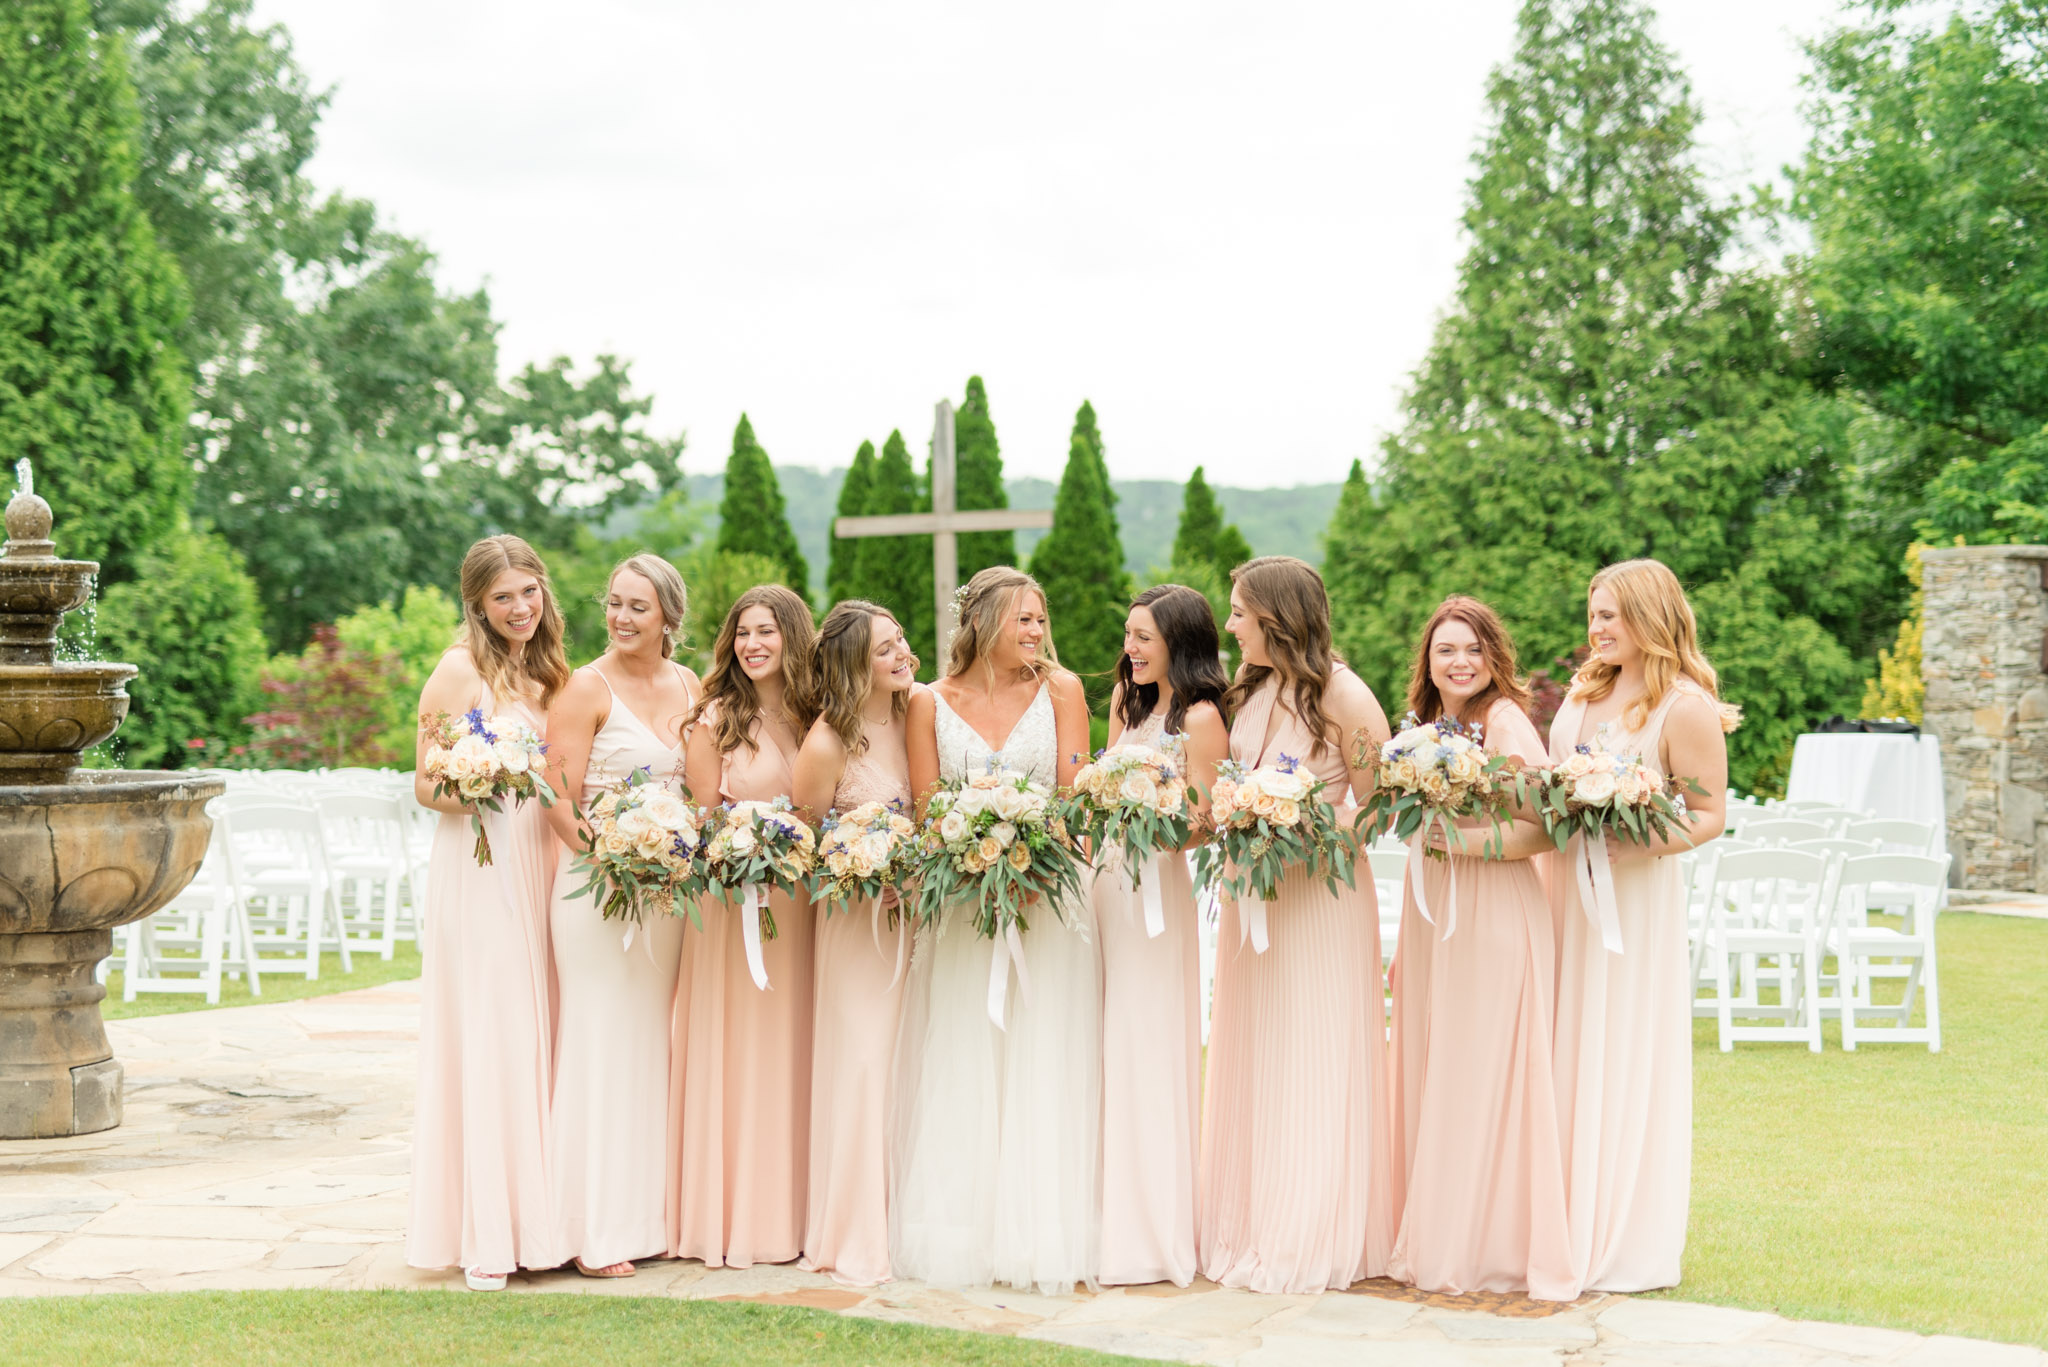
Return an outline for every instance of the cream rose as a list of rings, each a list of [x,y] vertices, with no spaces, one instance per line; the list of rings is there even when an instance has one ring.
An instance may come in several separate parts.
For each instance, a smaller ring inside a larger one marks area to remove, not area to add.
[[[1605,803],[1616,795],[1618,783],[1613,773],[1604,770],[1590,773],[1576,779],[1572,789],[1572,795],[1576,800],[1591,804]]]
[[[981,838],[976,847],[975,852],[985,865],[991,864],[1002,855],[1002,845],[991,835],[986,835]]]
[[[1308,781],[1305,775],[1298,770],[1291,773],[1280,771],[1272,771],[1262,777],[1261,786],[1275,798],[1290,801],[1298,801],[1307,793]]]
[[[643,806],[634,806],[619,814],[615,823],[615,828],[630,841],[637,842],[641,837],[654,828],[654,823]]]
[[[759,847],[759,842],[751,827],[742,826],[725,832],[725,840],[728,850],[733,854],[744,857],[754,852]]]
[[[1156,801],[1158,794],[1157,783],[1147,774],[1141,771],[1130,773],[1123,778],[1119,788],[1118,797],[1125,802],[1149,806]]]
[[[1018,844],[1011,847],[1007,856],[1010,866],[1015,870],[1021,872],[1027,869],[1030,864],[1030,851],[1027,845]]]
[[[496,762],[508,774],[519,775],[526,773],[530,767],[530,757],[527,749],[514,741],[502,738],[493,748]]]
[[[1298,824],[1301,814],[1299,803],[1289,800],[1278,800],[1270,819],[1276,824],[1289,827]]]
[[[604,833],[598,843],[603,853],[609,856],[618,857],[623,856],[633,849],[633,842],[615,830]]]
[[[1006,849],[1016,842],[1018,828],[1014,823],[1007,821],[999,821],[990,828],[989,835],[1001,847]]]
[[[869,832],[862,837],[857,847],[859,856],[873,868],[879,868],[887,864],[890,858],[894,842],[886,832]]]
[[[1591,756],[1583,752],[1573,751],[1559,768],[1559,772],[1565,777],[1571,779],[1581,778],[1592,771],[1594,764]]]
[[[941,839],[950,844],[954,844],[966,837],[970,824],[964,815],[956,810],[945,814],[939,823],[938,829]]]

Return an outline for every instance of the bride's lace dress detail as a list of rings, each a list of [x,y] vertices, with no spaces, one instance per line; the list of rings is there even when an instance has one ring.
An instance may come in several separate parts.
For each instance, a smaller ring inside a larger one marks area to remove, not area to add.
[[[1025,965],[1009,982],[1006,1030],[997,1030],[988,1015],[992,947],[958,911],[916,935],[898,1040],[891,1247],[894,1274],[943,1286],[1006,1284],[1057,1294],[1096,1280],[1099,1231],[1101,972],[1091,910],[1086,902],[1065,908],[1066,921],[1040,906],[1023,938]],[[938,698],[936,728],[941,776],[949,784],[983,770],[992,756],[1051,788],[1057,780],[1058,743],[1050,692],[1043,686],[998,752]]]

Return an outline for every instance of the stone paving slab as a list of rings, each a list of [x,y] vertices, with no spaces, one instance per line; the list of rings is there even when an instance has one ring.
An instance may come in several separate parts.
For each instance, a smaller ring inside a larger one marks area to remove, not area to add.
[[[403,982],[330,997],[113,1022],[107,1029],[127,1069],[127,1123],[115,1132],[60,1140],[0,1142],[0,1297],[206,1289],[461,1289],[460,1272],[407,1268],[403,1250],[419,985]],[[648,1262],[633,1279],[595,1280],[564,1271],[516,1275],[509,1293],[653,1296],[798,1305],[833,1313],[1037,1339],[1145,1359],[1241,1367],[1785,1367],[2048,1367],[2048,1354],[2029,1347],[1817,1322],[1677,1301],[1593,1296],[1569,1307],[1506,1296],[1437,1296],[1381,1280],[1318,1296],[1261,1296],[1208,1284],[1122,1288],[1057,1297],[1004,1289],[944,1290],[906,1281],[854,1290],[788,1266],[710,1270],[695,1262]]]

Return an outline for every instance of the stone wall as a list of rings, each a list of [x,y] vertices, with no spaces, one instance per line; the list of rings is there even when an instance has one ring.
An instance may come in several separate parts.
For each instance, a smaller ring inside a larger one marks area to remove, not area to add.
[[[2048,666],[2048,545],[1933,548],[1922,553],[1925,606],[1922,671],[1926,688],[1924,730],[1939,737],[1942,746],[1949,845],[1965,887],[2025,891],[2048,889]]]

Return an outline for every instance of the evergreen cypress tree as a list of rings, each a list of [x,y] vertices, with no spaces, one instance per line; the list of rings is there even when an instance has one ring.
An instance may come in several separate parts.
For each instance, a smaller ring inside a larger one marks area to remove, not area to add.
[[[1009,507],[998,440],[981,376],[972,376],[967,383],[965,399],[956,414],[956,506],[960,509],[1005,509]],[[1009,531],[962,534],[959,538],[959,576],[963,583],[984,567],[1016,563],[1015,536]]]
[[[1722,270],[1736,216],[1710,196],[1692,156],[1698,111],[1639,0],[1529,0],[1520,13],[1517,49],[1488,83],[1492,119],[1463,221],[1471,243],[1454,296],[1406,400],[1406,425],[1387,444],[1374,508],[1350,493],[1333,524],[1325,574],[1343,608],[1338,645],[1366,679],[1390,692],[1405,675],[1413,634],[1445,592],[1470,592],[1492,601],[1516,634],[1524,660],[1550,661],[1583,640],[1583,587],[1600,565],[1645,554],[1664,560],[1695,593],[1707,646],[1751,721],[1730,740],[1736,783],[1751,787],[1804,719],[1855,706],[1856,671],[1834,632],[1851,630],[1882,567],[1848,524],[1838,443],[1847,421],[1800,378],[1774,284]]]
[[[841,488],[836,507],[836,517],[862,516],[867,513],[876,462],[875,450],[871,442],[862,441]],[[856,596],[852,587],[856,581],[860,539],[834,537],[829,541],[826,589],[827,605]]]
[[[743,412],[734,433],[733,448],[726,467],[717,546],[723,552],[761,555],[785,568],[789,586],[808,599],[810,590],[808,566],[787,518],[786,504],[767,454],[758,443],[748,417]]]
[[[895,614],[924,666],[922,677],[932,677],[937,665],[933,623],[932,542],[930,536],[868,537],[860,539],[855,578],[856,596],[876,602]],[[929,499],[909,455],[905,440],[899,430],[891,432],[874,467],[865,513],[871,516],[924,511]]]
[[[1063,663],[1082,677],[1093,709],[1099,713],[1106,706],[1122,644],[1123,623],[1131,596],[1092,408],[1084,403],[1070,440],[1070,452],[1056,497],[1054,526],[1033,552],[1031,572],[1045,588],[1056,647]]]
[[[1204,562],[1211,564],[1226,578],[1235,566],[1253,557],[1249,544],[1235,525],[1223,523],[1223,510],[1206,481],[1204,468],[1197,465],[1185,487],[1183,506],[1172,551],[1172,564],[1186,565]]]
[[[0,455],[33,461],[39,488],[55,507],[60,551],[73,558],[100,560],[108,583],[129,580],[149,547],[178,527],[189,499],[191,471],[184,449],[190,384],[174,341],[186,312],[186,288],[174,261],[161,249],[131,190],[138,162],[139,114],[121,40],[96,33],[88,0],[12,0],[0,8],[0,202]]]

